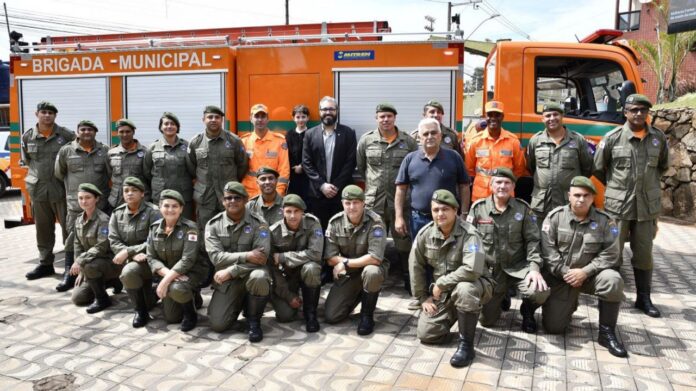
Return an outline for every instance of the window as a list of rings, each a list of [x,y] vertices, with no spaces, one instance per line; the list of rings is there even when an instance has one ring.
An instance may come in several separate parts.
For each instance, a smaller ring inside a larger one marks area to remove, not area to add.
[[[623,122],[622,112],[619,106],[620,91],[622,83],[626,80],[620,66],[614,62],[609,60],[565,57],[538,57],[536,61],[536,112],[541,113],[543,105],[550,102],[562,103],[565,107],[566,116],[601,121],[619,123]]]
[[[495,94],[496,72],[497,52],[494,52],[489,58],[488,62],[486,66],[486,77],[485,84],[486,97],[485,101],[493,100]]]

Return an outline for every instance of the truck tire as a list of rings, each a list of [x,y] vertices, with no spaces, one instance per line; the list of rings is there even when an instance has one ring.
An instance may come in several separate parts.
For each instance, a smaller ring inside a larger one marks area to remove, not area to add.
[[[9,187],[9,181],[5,174],[1,172],[0,173],[0,197],[2,197],[5,193],[6,192],[8,187]]]

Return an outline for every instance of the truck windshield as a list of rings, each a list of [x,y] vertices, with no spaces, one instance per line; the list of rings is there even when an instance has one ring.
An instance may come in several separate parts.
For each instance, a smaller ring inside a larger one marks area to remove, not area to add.
[[[614,62],[609,60],[572,57],[538,57],[535,62],[536,78],[536,113],[541,113],[543,105],[550,102],[556,102],[564,105],[567,117],[580,118],[605,122],[623,123],[622,109],[619,105],[620,87],[626,79],[620,66]]]

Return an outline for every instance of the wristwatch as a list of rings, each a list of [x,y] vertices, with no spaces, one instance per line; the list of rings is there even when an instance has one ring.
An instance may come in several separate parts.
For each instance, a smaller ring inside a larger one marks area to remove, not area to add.
[[[349,260],[348,258],[344,258],[343,262],[342,262],[345,268],[347,269],[349,266],[348,267]]]

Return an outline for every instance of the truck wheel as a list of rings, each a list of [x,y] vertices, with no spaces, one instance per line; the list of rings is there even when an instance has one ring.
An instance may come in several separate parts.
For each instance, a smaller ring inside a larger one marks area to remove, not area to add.
[[[9,182],[7,178],[4,174],[0,173],[0,197],[2,197],[5,193],[7,189],[9,186]]]

